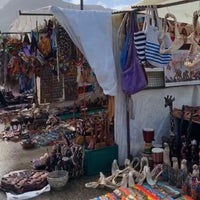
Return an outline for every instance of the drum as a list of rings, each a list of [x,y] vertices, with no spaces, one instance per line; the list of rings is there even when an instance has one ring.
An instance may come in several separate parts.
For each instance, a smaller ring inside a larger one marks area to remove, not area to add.
[[[152,158],[154,163],[157,164],[163,163],[163,150],[164,152],[163,148],[152,148]]]
[[[152,142],[154,139],[154,129],[150,128],[144,128],[143,131],[143,138],[146,143],[152,143]]]

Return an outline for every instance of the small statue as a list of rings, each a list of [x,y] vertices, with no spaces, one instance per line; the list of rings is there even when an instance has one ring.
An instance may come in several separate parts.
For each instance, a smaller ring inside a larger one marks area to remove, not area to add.
[[[177,179],[179,168],[178,164],[178,160],[177,157],[172,157],[172,166],[169,170],[169,184],[172,185],[177,185]]]
[[[181,153],[180,151],[181,155],[181,161],[183,159],[187,159],[188,151],[186,140],[186,136],[184,134],[181,138],[182,142]]]
[[[192,167],[194,164],[198,164],[198,153],[197,140],[196,141],[195,139],[191,141],[191,147],[190,151],[191,155],[191,161]]]
[[[169,166],[171,166],[170,155],[170,149],[168,143],[164,143],[163,159],[163,163]]]
[[[176,187],[178,188],[182,188],[182,186],[185,181],[187,177],[187,160],[185,159],[184,158],[181,162],[181,166],[179,171],[178,169],[177,178]]]
[[[176,157],[177,155],[177,147],[176,136],[172,134],[170,134],[169,140],[170,154],[171,159],[172,157]]]
[[[170,129],[169,144],[168,142],[170,149],[170,157],[173,157],[177,156],[177,147],[176,136],[175,117],[173,115],[173,102],[175,101],[175,97],[174,97],[171,95],[166,95],[168,96],[164,97],[165,101],[165,107],[169,106],[170,116]]]
[[[128,186],[128,178],[126,174],[123,174],[122,177],[122,181],[121,179],[120,186],[121,186],[125,188],[129,187]]]
[[[187,164],[187,160],[186,159],[182,159],[181,162],[181,168],[180,166],[181,170],[185,173],[183,174],[186,174],[188,173]]]
[[[128,187],[131,188],[135,185],[135,182],[133,177],[134,173],[133,170],[129,172],[128,175]]]
[[[194,164],[192,167],[192,176],[195,177],[199,178],[199,168],[197,164]]]
[[[162,180],[164,181],[168,181],[169,179],[169,169],[172,167],[167,164],[163,164]]]
[[[112,175],[115,175],[117,172],[118,169],[119,171],[119,167],[116,159],[114,159],[112,163],[112,165],[111,169]]]
[[[172,166],[174,170],[178,170],[179,168],[178,161],[177,157],[172,157]]]

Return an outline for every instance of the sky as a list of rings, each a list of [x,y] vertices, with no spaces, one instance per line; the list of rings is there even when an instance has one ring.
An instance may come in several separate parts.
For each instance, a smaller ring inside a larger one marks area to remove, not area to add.
[[[120,9],[130,6],[139,1],[140,0],[83,0],[83,5],[86,4],[92,4],[101,5],[107,8],[118,9]],[[81,0],[63,0],[70,3],[79,4]]]
[[[4,6],[9,0],[0,0],[0,8],[3,8]]]
[[[107,8],[118,9],[120,9],[130,6],[139,1],[140,0],[83,0],[83,5],[86,4],[101,5]],[[80,4],[81,0],[63,0],[63,1],[76,4]],[[0,0],[0,8],[3,8],[4,6],[9,0]]]

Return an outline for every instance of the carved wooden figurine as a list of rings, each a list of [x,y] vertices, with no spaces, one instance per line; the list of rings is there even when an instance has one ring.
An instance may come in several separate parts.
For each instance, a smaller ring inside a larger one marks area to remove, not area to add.
[[[169,141],[170,153],[170,157],[176,157],[177,155],[177,151],[176,146],[177,148],[176,141],[175,125],[175,119],[173,115],[173,103],[175,100],[175,98],[169,95],[168,94],[165,98],[164,96],[165,102],[165,107],[169,106],[170,116],[170,132]]]
[[[194,164],[192,167],[192,176],[195,177],[199,178],[199,168],[197,164]]]
[[[191,157],[191,164],[193,167],[194,164],[198,164],[198,152],[197,139],[196,141],[195,139],[191,141],[190,153]]]
[[[163,163],[169,166],[171,166],[170,155],[170,149],[168,143],[164,143],[163,159]]]

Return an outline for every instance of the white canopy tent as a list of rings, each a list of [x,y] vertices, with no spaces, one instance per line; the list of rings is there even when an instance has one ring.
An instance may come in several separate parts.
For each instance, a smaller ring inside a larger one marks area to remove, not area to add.
[[[87,60],[96,76],[98,83],[102,87],[104,94],[108,95],[115,96],[117,91],[117,84],[115,64],[113,53],[112,44],[112,11],[79,10],[75,10],[63,8],[52,6],[48,6],[31,12],[36,13],[52,14],[68,33],[74,43],[80,50],[83,54]],[[17,20],[12,24],[10,31],[21,32],[26,31],[30,31],[34,28],[30,25],[35,25],[31,19],[32,15],[24,18],[24,16],[19,16]],[[36,18],[40,18],[39,14]]]

